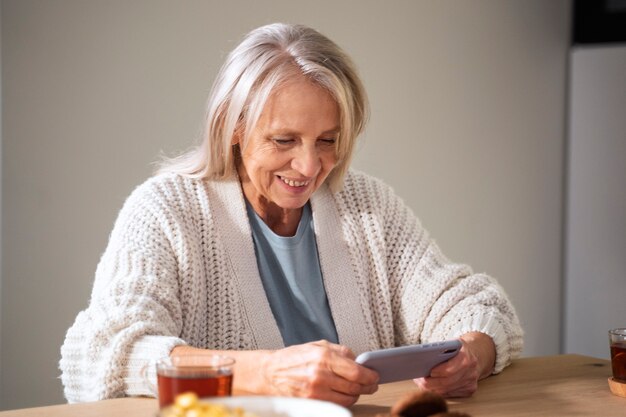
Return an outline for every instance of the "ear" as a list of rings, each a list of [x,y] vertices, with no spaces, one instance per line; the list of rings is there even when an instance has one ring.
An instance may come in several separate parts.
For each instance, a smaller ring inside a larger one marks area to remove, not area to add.
[[[231,141],[231,145],[240,145],[241,147],[243,140],[243,128],[241,123],[239,122],[236,127],[233,133],[233,135]]]

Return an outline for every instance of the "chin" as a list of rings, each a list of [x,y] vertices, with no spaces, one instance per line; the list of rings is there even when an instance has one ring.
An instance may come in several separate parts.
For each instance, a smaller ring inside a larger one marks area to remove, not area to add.
[[[310,198],[310,196],[305,197],[307,198],[290,199],[286,199],[276,204],[283,209],[292,210],[300,209],[301,208],[305,206],[308,202]]]

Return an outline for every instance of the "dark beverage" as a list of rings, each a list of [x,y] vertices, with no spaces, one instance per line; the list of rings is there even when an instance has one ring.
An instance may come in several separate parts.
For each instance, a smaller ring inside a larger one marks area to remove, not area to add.
[[[209,371],[203,370],[195,371],[190,369],[183,372],[177,370],[175,374],[171,375],[167,373],[157,375],[158,383],[158,392],[159,404],[161,408],[165,407],[173,403],[177,395],[187,392],[195,392],[200,398],[214,396],[227,396],[231,395],[232,382],[233,376],[230,372],[226,373],[217,371]]]
[[[626,343],[614,343],[610,345],[611,355],[611,360],[613,377],[620,382],[626,383]]]

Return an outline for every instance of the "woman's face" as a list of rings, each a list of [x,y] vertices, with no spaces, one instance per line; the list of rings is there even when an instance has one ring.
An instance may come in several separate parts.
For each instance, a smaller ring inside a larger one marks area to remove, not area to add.
[[[302,208],[313,194],[324,182],[336,164],[335,143],[339,133],[339,112],[337,104],[328,92],[300,76],[273,93],[268,99],[255,127],[249,136],[238,169],[244,194],[257,213],[263,218],[273,214]]]

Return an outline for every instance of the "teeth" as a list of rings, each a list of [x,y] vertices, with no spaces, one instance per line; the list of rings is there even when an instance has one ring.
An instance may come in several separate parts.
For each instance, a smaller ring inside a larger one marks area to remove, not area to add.
[[[284,178],[279,176],[280,179],[285,183],[293,187],[300,187],[308,185],[311,182],[309,181],[296,181]]]

